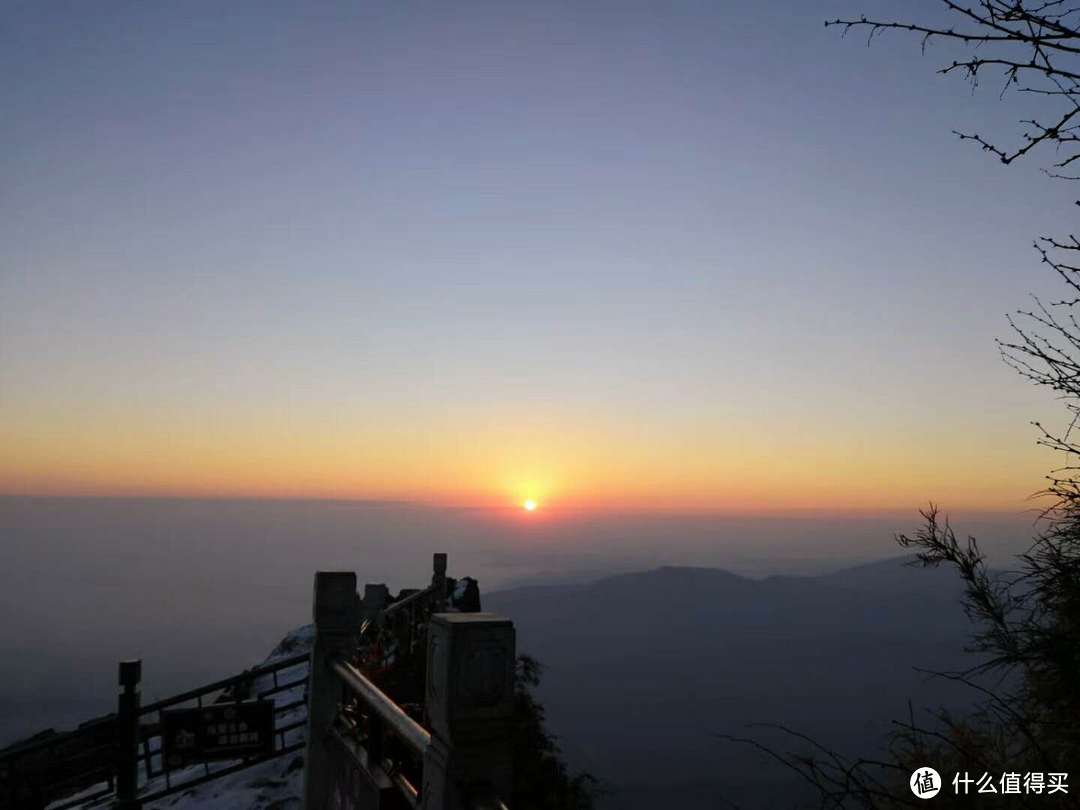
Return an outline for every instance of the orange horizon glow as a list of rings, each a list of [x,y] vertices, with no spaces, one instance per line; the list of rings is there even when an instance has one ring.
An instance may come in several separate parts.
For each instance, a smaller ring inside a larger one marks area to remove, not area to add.
[[[680,489],[595,480],[560,487],[550,483],[544,487],[543,499],[521,496],[522,489],[535,491],[538,486],[509,484],[455,488],[445,485],[420,490],[402,485],[370,483],[354,486],[320,482],[299,474],[291,483],[287,474],[262,476],[257,485],[241,485],[223,473],[198,484],[177,474],[166,476],[110,476],[95,480],[72,474],[13,475],[4,470],[0,478],[0,495],[60,497],[128,497],[263,500],[370,501],[410,502],[440,507],[457,507],[524,512],[533,517],[542,510],[553,515],[611,511],[751,514],[807,511],[840,513],[902,511],[920,508],[931,500],[953,508],[986,511],[1006,511],[1031,508],[1034,488],[997,481],[976,489],[941,480],[895,487],[888,498],[873,489],[871,480],[845,489],[841,482],[805,481],[803,486],[773,497],[769,481],[729,481]]]
[[[0,498],[46,498],[67,499],[142,500],[275,503],[376,504],[396,504],[434,509],[465,510],[502,519],[546,522],[592,516],[617,515],[658,515],[730,518],[785,517],[852,518],[890,515],[909,518],[932,502],[942,508],[946,514],[1013,515],[1030,512],[1034,517],[1046,504],[1033,493],[1005,503],[988,504],[932,498],[901,504],[822,504],[780,505],[765,503],[732,504],[720,502],[708,503],[677,501],[641,501],[568,499],[527,511],[520,502],[488,498],[471,500],[457,499],[380,498],[337,495],[178,491],[168,491],[135,488],[120,491],[80,490],[49,491],[41,490],[0,490]]]
[[[23,495],[410,501],[441,506],[521,511],[526,499],[541,505],[531,515],[594,511],[777,512],[788,510],[888,511],[917,509],[931,500],[955,508],[987,511],[1028,509],[1046,470],[1055,466],[1053,454],[1036,446],[1022,422],[991,434],[940,427],[915,434],[876,425],[857,426],[822,423],[817,433],[757,434],[739,423],[615,424],[597,414],[557,414],[543,419],[455,413],[427,418],[422,429],[392,418],[327,421],[314,413],[281,415],[268,410],[209,414],[177,407],[147,411],[134,406],[124,409],[10,413],[0,421],[0,494]]]

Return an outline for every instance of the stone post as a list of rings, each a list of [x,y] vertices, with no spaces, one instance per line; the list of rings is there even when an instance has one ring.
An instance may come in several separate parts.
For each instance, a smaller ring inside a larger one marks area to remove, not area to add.
[[[370,619],[376,619],[380,612],[387,607],[390,601],[390,593],[386,585],[382,583],[366,583],[364,587],[364,595],[360,602],[360,608],[361,618]]]
[[[329,806],[334,776],[332,769],[333,758],[328,748],[333,742],[329,737],[342,699],[343,685],[331,666],[334,660],[351,654],[358,628],[359,610],[355,572],[316,572],[314,584],[313,617],[315,626],[315,638],[310,660],[308,695],[308,713],[304,781],[304,810],[324,810]]]
[[[446,575],[447,567],[447,553],[435,553],[433,556],[433,571],[432,584],[435,590],[435,610],[440,611],[445,610],[448,596],[447,591],[447,579]]]
[[[467,810],[471,803],[498,798],[509,803],[512,786],[511,738],[514,706],[515,631],[511,620],[489,613],[445,613],[432,615],[429,627],[426,696],[426,711],[433,740],[424,758],[423,810]]]
[[[138,762],[141,659],[121,661],[118,668],[120,692],[118,698],[118,706],[116,723],[117,755],[116,810],[139,810],[141,804],[138,799]]]

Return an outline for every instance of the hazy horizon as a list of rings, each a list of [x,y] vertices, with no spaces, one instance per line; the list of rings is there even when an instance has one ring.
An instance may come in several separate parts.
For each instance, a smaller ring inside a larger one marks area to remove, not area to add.
[[[820,516],[816,518],[586,513],[570,518],[522,521],[515,515],[399,504],[265,501],[0,497],[0,611],[10,619],[0,627],[0,648],[7,652],[0,667],[0,704],[9,736],[51,725],[70,724],[109,708],[118,659],[143,657],[147,694],[160,696],[235,672],[260,660],[286,631],[309,621],[312,576],[316,570],[356,570],[360,582],[385,582],[394,590],[422,585],[430,578],[431,553],[449,552],[451,575],[478,578],[482,594],[521,584],[580,582],[667,565],[719,567],[753,578],[776,574],[819,574],[903,553],[891,540],[891,532],[917,528],[919,516]],[[957,531],[978,533],[983,546],[998,560],[1027,546],[1031,515],[957,515]]]

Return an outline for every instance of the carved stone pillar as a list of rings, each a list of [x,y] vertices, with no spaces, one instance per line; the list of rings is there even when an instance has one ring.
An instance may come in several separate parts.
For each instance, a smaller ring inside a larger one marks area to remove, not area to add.
[[[359,602],[356,590],[356,575],[352,572],[317,572],[315,576],[313,608],[315,639],[310,660],[308,718],[304,781],[304,810],[323,810],[329,806],[332,788],[334,756],[328,746],[337,744],[329,736],[342,699],[343,685],[331,668],[332,661],[351,654],[358,628]]]
[[[511,741],[514,705],[515,631],[511,620],[489,613],[446,613],[433,615],[429,627],[426,697],[426,712],[433,739],[424,761],[423,810],[464,810],[469,803],[495,796],[508,801],[512,785]]]

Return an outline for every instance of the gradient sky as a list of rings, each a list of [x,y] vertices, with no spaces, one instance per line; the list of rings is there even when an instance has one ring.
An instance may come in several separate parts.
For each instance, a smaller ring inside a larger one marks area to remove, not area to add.
[[[1000,364],[993,341],[1029,292],[1057,292],[1029,246],[1037,234],[1066,231],[1074,190],[1043,178],[1036,163],[1005,169],[949,134],[952,128],[1013,134],[1023,110],[993,82],[973,94],[962,81],[933,74],[946,52],[901,37],[841,39],[822,19],[883,9],[887,4],[850,2],[692,3],[7,3],[0,15],[0,456],[0,492],[400,498],[470,505],[538,497],[542,504],[690,509],[913,508],[932,498],[952,507],[1016,509],[1057,460],[1035,446],[1029,419],[1059,420],[1061,408]]]

